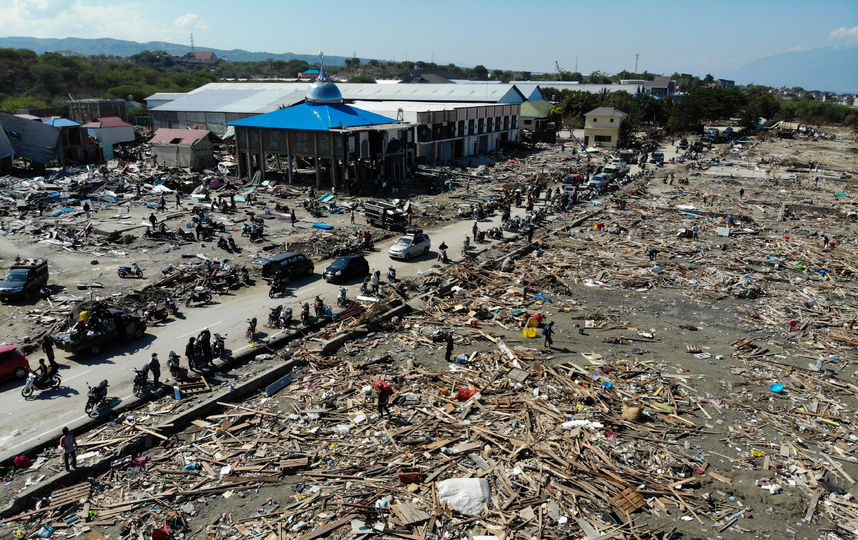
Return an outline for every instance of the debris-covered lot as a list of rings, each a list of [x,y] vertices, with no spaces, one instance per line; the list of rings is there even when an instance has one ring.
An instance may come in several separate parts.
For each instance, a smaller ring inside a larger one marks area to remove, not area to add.
[[[296,364],[284,386],[239,402],[226,402],[173,435],[170,420],[202,397],[161,399],[77,438],[80,469],[93,468],[90,480],[73,482],[5,523],[7,534],[121,538],[167,527],[170,534],[201,538],[558,538],[854,538],[858,531],[855,495],[858,320],[855,192],[858,146],[845,132],[830,129],[839,136],[824,140],[752,140],[751,144],[717,145],[702,159],[667,165],[561,212],[535,236],[537,250],[519,241],[497,247],[472,261],[441,268],[397,290],[416,298],[410,312],[383,313],[403,300],[396,291],[359,317],[335,322],[278,354],[242,367],[241,379],[288,359]],[[418,220],[450,219],[474,197],[492,195],[499,184],[564,174],[581,167],[580,158],[558,147],[484,167],[450,194],[416,197]],[[48,449],[8,477],[8,498],[63,471],[59,449]],[[378,405],[380,379],[392,387],[387,409]],[[351,332],[340,348],[327,348],[330,339]],[[541,329],[554,322],[551,347]],[[437,169],[434,173],[451,179],[456,171]],[[452,332],[452,353],[447,361],[448,332]],[[241,226],[230,216],[225,226]]]

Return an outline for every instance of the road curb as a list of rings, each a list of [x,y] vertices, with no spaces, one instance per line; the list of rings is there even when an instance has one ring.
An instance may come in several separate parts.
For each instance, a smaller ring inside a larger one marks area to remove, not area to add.
[[[118,454],[100,460],[89,466],[66,472],[62,472],[22,492],[14,499],[0,509],[0,517],[6,518],[25,512],[34,498],[44,497],[54,490],[98,475],[110,468],[111,464],[117,459],[137,453],[156,444],[158,440],[151,435],[142,432],[140,436],[123,446]],[[241,400],[291,372],[294,367],[303,364],[303,360],[289,359],[285,363],[274,367],[238,385],[224,394],[213,396],[181,413],[165,419],[161,426],[155,427],[161,434],[168,437],[180,432],[189,426],[193,420],[223,408],[220,402]],[[96,426],[103,419],[99,418],[85,424],[83,428]],[[255,358],[257,351],[250,351],[246,356]],[[132,408],[130,402],[127,409]],[[138,399],[134,404],[140,404]],[[52,442],[56,437],[51,437]]]

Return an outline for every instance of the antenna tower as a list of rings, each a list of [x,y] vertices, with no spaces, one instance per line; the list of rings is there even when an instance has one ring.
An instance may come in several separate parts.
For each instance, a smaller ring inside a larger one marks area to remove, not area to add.
[[[638,72],[638,67],[639,53],[636,53],[635,56],[635,74],[639,73]]]

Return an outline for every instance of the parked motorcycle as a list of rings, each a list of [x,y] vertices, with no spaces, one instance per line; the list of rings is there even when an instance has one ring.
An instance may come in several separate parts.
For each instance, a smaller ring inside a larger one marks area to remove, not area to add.
[[[143,396],[148,385],[148,369],[140,369],[134,368],[135,375],[133,379],[133,394],[138,397],[142,397]]]
[[[269,298],[274,298],[286,293],[288,281],[284,279],[276,279],[271,281],[271,285],[269,291]]]
[[[177,304],[173,301],[171,297],[167,297],[164,301],[165,303],[165,307],[171,315],[179,315],[179,310]]]
[[[395,283],[396,281],[396,270],[394,267],[390,266],[387,273],[387,278],[390,283]]]
[[[152,323],[153,321],[157,321],[162,322],[166,321],[169,315],[168,311],[166,307],[158,308],[151,302],[145,309],[143,314],[144,320],[148,323]]]
[[[268,327],[273,328],[277,328],[279,323],[280,315],[283,309],[283,305],[279,305],[269,309],[268,324],[267,322]]]
[[[87,382],[88,389],[87,398],[87,402],[85,407],[85,411],[88,415],[94,410],[98,408],[100,404],[106,401],[108,384],[107,380],[102,380],[98,385],[92,386]]]
[[[224,352],[224,344],[225,340],[224,337],[217,333],[215,333],[212,345],[212,353],[214,358],[222,359]]]
[[[122,266],[118,267],[117,273],[120,278],[127,278],[132,277],[143,278],[143,271],[136,262],[130,267],[126,266]]]
[[[188,370],[180,366],[180,356],[173,351],[170,351],[168,357],[167,363],[169,371],[171,375],[174,380],[184,380],[187,376]]]
[[[35,390],[43,391],[57,389],[61,383],[61,377],[57,374],[40,379],[35,371],[30,371],[24,386],[21,392],[23,397],[26,399],[30,398],[33,394]]]
[[[350,304],[347,298],[347,291],[346,287],[340,287],[339,294],[337,301],[337,305],[340,307],[345,307]]]
[[[292,322],[293,311],[292,308],[287,308],[282,310],[280,314],[280,328],[287,328]]]
[[[208,304],[212,299],[212,295],[206,287],[196,286],[191,292],[188,298],[185,303],[186,307],[191,307],[191,303],[197,303],[201,305]]]

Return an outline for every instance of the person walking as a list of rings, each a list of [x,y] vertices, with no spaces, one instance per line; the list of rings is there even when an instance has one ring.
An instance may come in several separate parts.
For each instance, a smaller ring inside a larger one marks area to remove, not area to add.
[[[50,335],[46,335],[42,341],[41,347],[46,356],[52,373],[56,373],[59,367],[54,358],[55,358],[54,349],[53,350],[54,340]]]
[[[739,195],[740,193],[740,199],[743,199],[745,191],[745,189],[744,188],[740,188]]]
[[[550,349],[553,344],[553,340],[552,340],[554,321],[550,321],[543,327],[542,334],[544,337],[544,348]]]
[[[91,208],[88,201],[85,201],[82,208],[86,215],[87,219],[90,219],[90,216]]]
[[[59,442],[59,447],[62,448],[64,453],[63,458],[66,471],[70,471],[70,464],[73,469],[77,469],[76,456],[76,448],[77,446],[75,438],[69,431],[68,427],[63,427],[62,432],[63,434]]]
[[[453,332],[449,330],[445,338],[446,347],[445,358],[446,362],[450,362],[453,350],[453,343],[454,345],[453,336]]]
[[[180,208],[184,210],[184,208],[181,202],[181,193],[178,189],[175,192],[176,209]]]
[[[532,225],[528,227],[527,235],[528,243],[532,243],[532,241],[534,233],[534,228]]]
[[[188,360],[189,367],[192,369],[195,369],[197,365],[196,358],[196,350],[195,343],[196,339],[194,337],[190,337],[185,349],[185,354]]]
[[[377,270],[371,274],[370,284],[373,291],[377,295],[379,286],[380,279],[380,271]]]
[[[158,222],[157,218],[154,213],[150,213],[149,220],[152,228],[152,232],[155,232],[157,223]]]
[[[823,238],[823,249],[824,249],[828,247],[830,242],[830,238],[826,235],[824,234],[822,240]]]
[[[655,248],[649,248],[647,251],[648,256],[650,261],[655,261],[656,257],[659,252],[659,250]]]
[[[355,224],[355,212],[354,208],[351,208],[350,213],[350,222],[351,224]]]
[[[291,227],[294,228],[297,220],[294,209],[293,208],[290,212],[290,217]],[[352,217],[352,221],[353,223],[353,219]]]
[[[211,334],[208,328],[205,328],[199,335],[197,340],[202,351],[203,357],[207,365],[211,365],[213,362],[213,355],[211,345]]]
[[[390,397],[393,393],[392,387],[386,382],[381,379],[377,379],[373,385],[373,389],[377,399],[377,411],[380,417],[383,418],[386,411],[390,415],[389,404]]]
[[[149,369],[152,374],[153,380],[154,385],[159,385],[160,371],[160,364],[159,359],[157,353],[152,353],[151,358],[148,365]]]
[[[159,200],[158,208],[159,212],[165,212],[166,210],[166,203],[164,194],[162,193]]]

